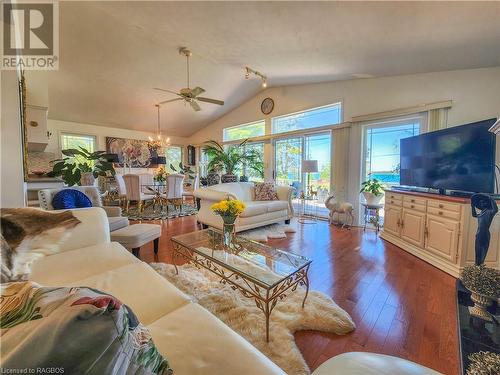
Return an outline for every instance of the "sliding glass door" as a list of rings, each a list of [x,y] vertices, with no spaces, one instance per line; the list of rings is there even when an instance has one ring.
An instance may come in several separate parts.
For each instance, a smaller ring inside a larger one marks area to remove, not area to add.
[[[331,169],[331,132],[321,133],[306,134],[291,138],[276,139],[274,142],[274,176],[275,180],[278,185],[286,185],[295,187],[293,204],[297,210],[300,205],[299,199],[303,191],[306,196],[311,191],[315,192],[318,198],[316,203],[317,207],[317,212],[319,216],[327,216],[328,213],[323,204],[330,191]],[[316,160],[318,164],[318,171],[307,174],[302,171],[302,160]]]

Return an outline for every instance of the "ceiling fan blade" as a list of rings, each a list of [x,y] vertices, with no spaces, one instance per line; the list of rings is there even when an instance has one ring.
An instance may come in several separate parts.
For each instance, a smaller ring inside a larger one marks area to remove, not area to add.
[[[193,100],[192,101],[191,99],[190,104],[194,111],[200,111],[201,109],[197,102]]]
[[[209,98],[199,97],[196,99],[203,102],[212,103],[210,104],[224,105],[224,101]]]
[[[158,105],[162,105],[167,103],[176,101],[183,100],[183,98],[176,98],[172,99],[164,101],[158,103]]]
[[[206,91],[203,88],[199,87],[195,87],[195,88],[191,90],[191,94],[194,98],[195,97],[199,95],[204,92]]]
[[[183,96],[182,95],[174,91],[160,88],[154,88],[154,90],[157,90],[165,92],[174,94],[179,96]]]

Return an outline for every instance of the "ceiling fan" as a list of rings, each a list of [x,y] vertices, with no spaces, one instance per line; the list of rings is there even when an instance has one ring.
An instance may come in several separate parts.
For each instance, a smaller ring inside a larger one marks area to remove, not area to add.
[[[180,90],[180,92],[159,88],[153,88],[156,90],[173,94],[174,94],[180,97],[163,101],[157,104],[162,105],[171,102],[183,100],[191,106],[194,111],[200,111],[201,107],[199,106],[198,101],[203,102],[220,105],[224,105],[224,101],[220,100],[198,96],[206,90],[200,87],[190,88],[189,59],[193,52],[184,47],[183,47],[179,49],[179,54],[186,56],[187,68],[187,87]]]

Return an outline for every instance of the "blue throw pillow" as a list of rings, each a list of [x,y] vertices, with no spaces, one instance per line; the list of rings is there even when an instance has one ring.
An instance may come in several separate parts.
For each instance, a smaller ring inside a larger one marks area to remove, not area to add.
[[[63,209],[83,208],[92,207],[92,203],[90,199],[82,192],[78,190],[74,189],[64,189],[55,194],[52,200],[52,205],[56,210]]]

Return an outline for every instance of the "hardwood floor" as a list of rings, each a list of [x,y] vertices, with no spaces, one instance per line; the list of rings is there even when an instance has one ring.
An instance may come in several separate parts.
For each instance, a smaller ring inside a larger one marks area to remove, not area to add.
[[[300,331],[295,334],[296,341],[306,361],[312,370],[331,357],[344,352],[355,351],[368,351],[406,358],[434,369],[444,374],[459,374],[459,367],[455,296],[455,279],[445,273],[376,236],[371,230],[364,233],[361,228],[341,229],[320,221],[315,225],[301,225],[292,221],[297,231],[284,239],[269,241],[270,245],[305,255],[313,260],[310,271],[311,289],[319,290],[331,296],[337,304],[350,314],[357,326],[354,332],[344,336],[310,331]],[[171,236],[197,230],[195,216],[163,221],[158,262],[171,262]],[[148,244],[141,251],[141,259],[148,262],[155,261],[152,246]]]

